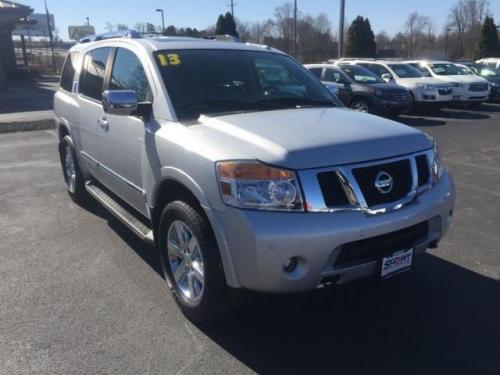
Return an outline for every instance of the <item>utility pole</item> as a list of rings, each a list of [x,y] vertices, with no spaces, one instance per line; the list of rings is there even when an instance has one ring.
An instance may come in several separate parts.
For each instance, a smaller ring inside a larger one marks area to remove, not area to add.
[[[156,9],[156,11],[161,13],[162,23],[162,34],[166,33],[165,32],[165,27],[164,14],[164,10],[162,9]]]
[[[231,0],[231,3],[229,5],[231,9],[231,14],[234,20],[234,6],[238,4],[236,4],[235,5],[234,0]]]
[[[91,26],[90,25],[89,17],[86,17],[87,25],[87,26]]]
[[[448,40],[450,29],[451,28],[446,28],[445,39],[445,59],[448,60]]]
[[[339,26],[339,30],[338,51],[338,58],[342,58],[343,54],[344,44],[344,25],[345,5],[345,0],[340,0],[340,9]]]
[[[294,31],[293,50],[293,54],[294,58],[297,58],[297,0],[294,0]]]

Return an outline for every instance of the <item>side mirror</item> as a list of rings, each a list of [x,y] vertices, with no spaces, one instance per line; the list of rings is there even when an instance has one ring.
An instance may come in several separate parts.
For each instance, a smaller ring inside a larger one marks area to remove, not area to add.
[[[381,77],[384,81],[389,82],[393,80],[393,76],[389,73],[385,73],[384,75],[383,73]]]
[[[132,90],[107,90],[103,92],[102,99],[103,108],[105,113],[116,115],[129,116],[134,114],[134,112],[137,112],[139,106],[137,94]]]

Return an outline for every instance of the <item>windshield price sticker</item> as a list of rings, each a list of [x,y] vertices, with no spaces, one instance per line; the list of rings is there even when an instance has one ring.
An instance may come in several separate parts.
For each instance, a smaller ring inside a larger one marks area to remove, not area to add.
[[[165,67],[172,66],[176,66],[181,64],[181,61],[179,55],[177,54],[172,53],[168,54],[160,54],[162,53],[158,54],[158,58],[161,65],[162,66],[167,66]]]

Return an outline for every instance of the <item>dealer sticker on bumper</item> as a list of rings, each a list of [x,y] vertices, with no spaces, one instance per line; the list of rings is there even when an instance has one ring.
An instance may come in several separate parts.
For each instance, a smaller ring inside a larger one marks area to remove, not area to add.
[[[411,267],[413,258],[413,248],[408,250],[404,250],[397,252],[390,256],[382,258],[381,267],[381,277],[384,278],[388,277],[394,274],[408,270]]]

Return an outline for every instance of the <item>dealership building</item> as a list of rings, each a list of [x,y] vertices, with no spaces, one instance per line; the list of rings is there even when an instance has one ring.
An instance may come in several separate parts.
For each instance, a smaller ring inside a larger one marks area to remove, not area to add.
[[[12,32],[21,19],[26,17],[32,13],[33,9],[29,7],[15,2],[4,0],[0,0],[0,90],[5,88],[7,84],[7,78],[10,72],[14,71],[16,68],[16,64],[13,41],[12,40]]]

